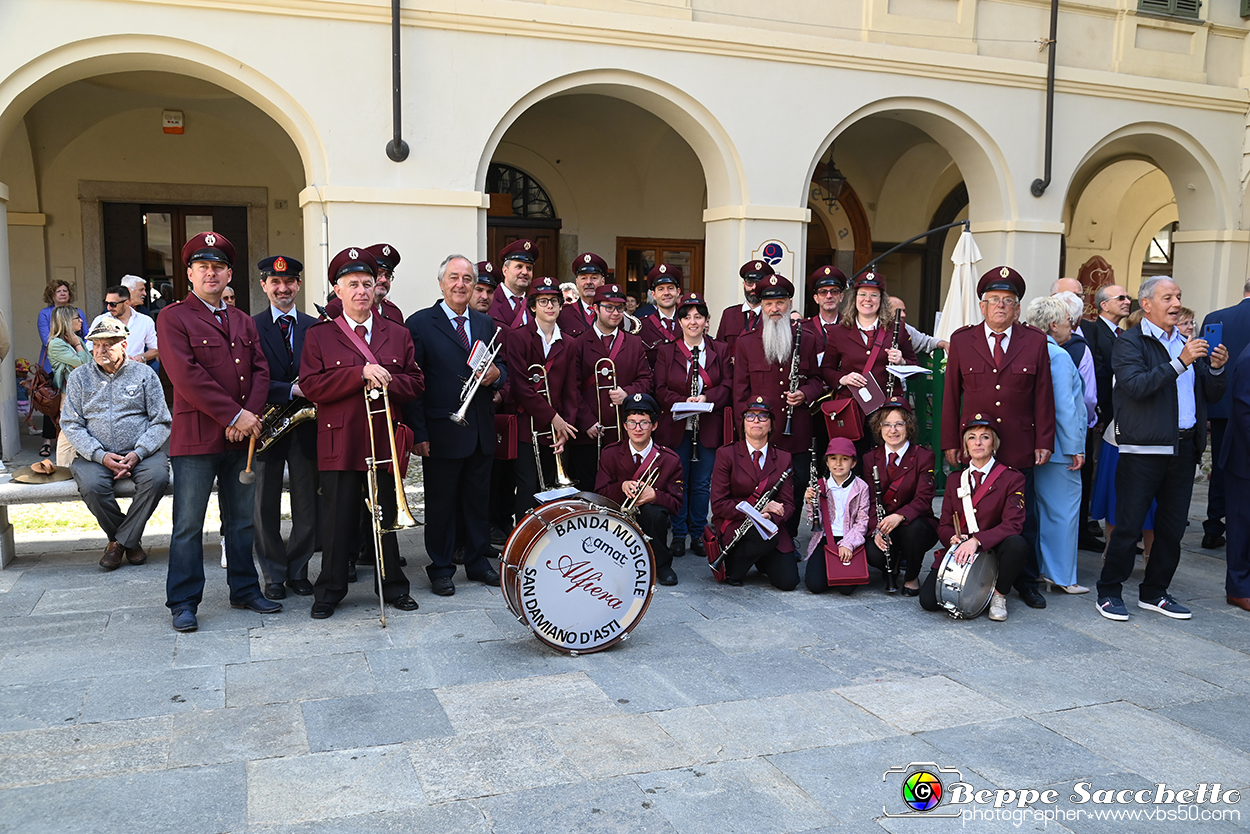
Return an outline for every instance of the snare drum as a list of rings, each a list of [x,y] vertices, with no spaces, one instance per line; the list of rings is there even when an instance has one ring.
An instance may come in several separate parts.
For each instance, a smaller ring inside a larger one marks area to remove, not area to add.
[[[577,497],[547,503],[527,513],[507,540],[501,561],[501,590],[512,613],[532,630],[538,639],[555,649],[575,655],[603,650],[628,637],[646,612],[655,589],[655,561],[641,530],[625,515],[609,507]]]
[[[935,588],[937,603],[945,608],[950,616],[957,619],[970,619],[979,616],[988,606],[998,578],[998,558],[992,551],[980,551],[965,565],[961,566],[953,558],[955,548],[951,547],[939,565]]]

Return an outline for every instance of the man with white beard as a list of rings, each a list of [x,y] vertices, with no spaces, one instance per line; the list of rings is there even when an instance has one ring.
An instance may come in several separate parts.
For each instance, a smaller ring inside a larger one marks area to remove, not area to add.
[[[799,360],[792,393],[791,371],[793,366],[795,335],[801,324],[792,322],[790,317],[794,287],[787,278],[772,274],[760,281],[758,287],[762,316],[761,327],[739,336],[734,346],[733,383],[733,402],[736,421],[740,423],[747,406],[759,397],[780,404],[770,442],[792,455],[794,495],[803,495],[808,484],[813,421],[809,406],[822,392],[823,386],[816,357],[818,346],[812,338],[800,339]],[[798,501],[785,526],[792,536],[797,534],[803,503]]]

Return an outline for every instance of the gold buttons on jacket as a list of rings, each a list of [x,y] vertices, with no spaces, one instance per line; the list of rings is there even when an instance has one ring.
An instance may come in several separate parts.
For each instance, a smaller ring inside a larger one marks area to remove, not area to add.
[[[240,363],[240,359],[236,358],[235,360],[236,364],[238,364]]]

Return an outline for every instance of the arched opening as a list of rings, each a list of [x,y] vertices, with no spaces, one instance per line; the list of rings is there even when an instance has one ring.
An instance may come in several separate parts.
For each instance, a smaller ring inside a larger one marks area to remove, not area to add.
[[[683,268],[685,289],[705,290],[707,263],[705,208],[740,204],[745,198],[735,155],[724,131],[700,104],[681,91],[649,77],[617,70],[601,70],[555,79],[521,99],[501,121],[483,155],[478,174],[485,190],[492,168],[501,164],[524,172],[549,196],[559,228],[554,241],[554,277],[570,281],[572,260],[580,251],[594,251],[606,259],[616,281],[627,285],[631,292],[645,298],[645,275],[656,262],[669,262]],[[519,223],[519,218],[504,219],[494,205],[505,201],[492,195],[486,226],[489,258],[495,258],[504,239],[489,230],[500,223]]]
[[[814,180],[835,141],[836,163],[862,206],[872,253],[869,259],[926,230],[962,219],[982,219],[1000,225],[1015,213],[1004,159],[986,133],[965,115],[939,102],[910,99],[879,101],[848,117],[831,134],[812,167]],[[903,298],[911,315],[911,323],[930,332],[954,269],[948,258],[960,233],[958,228],[917,241],[878,262],[891,294]]]

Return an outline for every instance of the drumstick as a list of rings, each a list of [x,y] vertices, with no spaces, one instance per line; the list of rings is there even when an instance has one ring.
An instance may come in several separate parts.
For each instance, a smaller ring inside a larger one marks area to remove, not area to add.
[[[245,470],[239,474],[239,481],[243,484],[250,484],[254,483],[256,476],[252,469],[252,464],[258,438],[254,435],[249,438],[249,444],[247,464]]]

